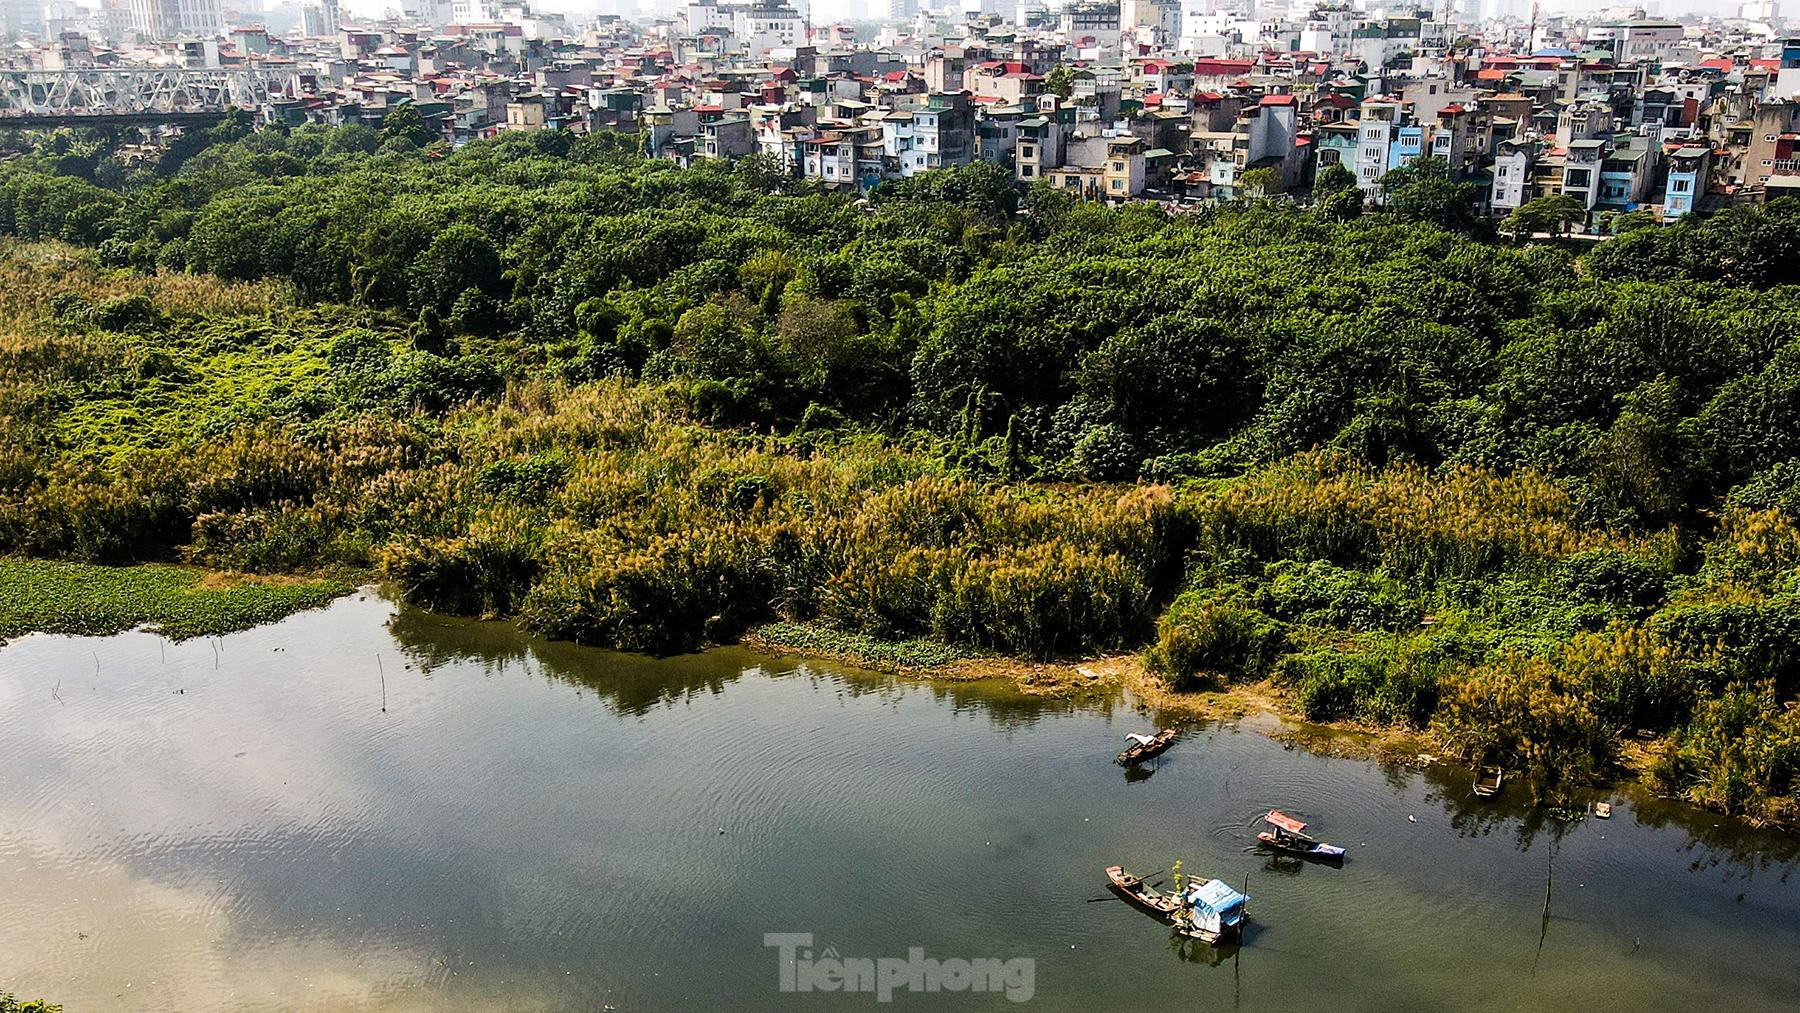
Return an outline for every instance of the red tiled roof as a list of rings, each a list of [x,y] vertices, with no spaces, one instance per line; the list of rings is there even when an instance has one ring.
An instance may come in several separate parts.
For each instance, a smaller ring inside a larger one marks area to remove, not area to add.
[[[1195,61],[1194,70],[1196,75],[1211,76],[1222,76],[1245,72],[1254,68],[1256,62],[1252,60],[1218,59],[1203,59]]]

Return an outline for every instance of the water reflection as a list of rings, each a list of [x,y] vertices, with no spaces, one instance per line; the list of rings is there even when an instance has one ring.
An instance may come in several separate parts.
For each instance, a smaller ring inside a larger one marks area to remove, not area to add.
[[[1245,925],[1246,943],[1232,942],[1214,945],[1171,929],[1168,934],[1167,944],[1170,951],[1183,963],[1200,964],[1215,968],[1237,960],[1245,944],[1257,934],[1255,928]]]
[[[1640,788],[1633,793],[1631,815],[1636,822],[1648,828],[1678,830],[1688,837],[1681,850],[1693,857],[1688,867],[1693,871],[1718,869],[1737,875],[1774,871],[1785,882],[1800,863],[1800,835],[1765,829],[1750,828],[1738,821],[1716,815],[1679,802],[1658,798]]]
[[[821,667],[800,657],[763,655],[735,648],[713,649],[702,654],[657,658],[621,653],[531,636],[509,623],[479,621],[407,609],[397,611],[386,624],[395,641],[426,675],[449,665],[474,663],[493,676],[517,667],[593,692],[614,712],[641,717],[654,708],[678,703],[698,693],[715,694],[746,674],[789,674],[810,679],[829,678],[840,692],[853,699],[895,696],[896,684],[894,677],[837,665]],[[1027,728],[1048,716],[1095,711],[1111,714],[1120,701],[1115,692],[1091,693],[1075,697],[1025,694],[1005,679],[906,683],[907,692],[924,692],[961,714],[978,714],[1000,728]]]
[[[474,663],[491,676],[503,674],[516,666],[594,693],[616,713],[639,717],[660,706],[672,705],[699,693],[717,695],[752,668],[719,656],[691,655],[658,659],[599,650],[567,642],[525,636],[509,624],[453,618],[405,608],[396,612],[386,625],[396,644],[428,675],[447,666]]]
[[[1123,770],[1124,779],[1127,784],[1138,784],[1149,780],[1159,770],[1159,765],[1154,762],[1127,766]]]
[[[851,954],[1029,955],[1038,958],[1043,1009],[1115,1008],[1173,995],[1248,1008],[1771,1008],[1798,994],[1800,972],[1780,960],[1745,964],[1744,952],[1800,948],[1795,842],[1634,794],[1612,820],[1559,821],[1513,797],[1477,803],[1461,770],[1325,757],[1270,741],[1260,720],[1190,726],[1166,758],[1124,773],[1112,761],[1120,734],[1158,725],[1121,701],[1036,698],[993,683],[930,685],[738,651],[653,660],[535,640],[506,626],[447,619],[357,601],[211,644],[162,645],[147,637],[19,641],[0,660],[0,985],[62,998],[74,1008],[784,1008],[764,932],[813,930]],[[1167,870],[1178,857],[1187,869],[1249,887],[1253,918],[1242,950],[1173,937],[1122,902],[1085,904],[1106,864]],[[1309,869],[1299,856],[1255,853],[1252,827],[1273,807],[1309,821],[1355,856],[1343,870]],[[388,711],[380,711],[374,660],[384,654]]]

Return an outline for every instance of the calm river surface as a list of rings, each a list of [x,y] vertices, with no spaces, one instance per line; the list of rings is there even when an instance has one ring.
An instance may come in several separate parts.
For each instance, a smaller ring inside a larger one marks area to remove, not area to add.
[[[1558,824],[1517,806],[1471,804],[1466,773],[1413,771],[1289,750],[1254,727],[1195,725],[1147,779],[1131,781],[1111,761],[1123,734],[1153,724],[1126,703],[1045,701],[988,685],[937,687],[731,649],[660,661],[534,640],[508,628],[404,611],[370,594],[247,633],[175,645],[141,632],[100,639],[27,637],[0,649],[0,989],[59,1000],[71,1009],[786,1009],[876,1007],[873,995],[783,994],[765,933],[806,932],[844,957],[1032,958],[1031,1001],[1016,1007],[999,994],[896,994],[896,1007],[1511,1010],[1765,1009],[1800,1006],[1800,888],[1795,841],[1644,799],[1620,797],[1614,819]],[[1104,893],[1104,865],[1163,870],[1179,857],[1188,871],[1249,883],[1253,927],[1241,951],[1182,950],[1158,924]],[[1280,805],[1351,851],[1343,868],[1279,864],[1247,852],[1256,815]]]

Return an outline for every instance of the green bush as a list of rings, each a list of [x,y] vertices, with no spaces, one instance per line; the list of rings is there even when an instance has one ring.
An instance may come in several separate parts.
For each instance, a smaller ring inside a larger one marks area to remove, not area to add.
[[[1742,816],[1758,824],[1791,825],[1800,820],[1800,710],[1785,705],[1773,686],[1766,682],[1758,685],[1733,684],[1717,697],[1705,701],[1652,768],[1652,775],[1659,788],[1715,810]]]
[[[1188,689],[1210,682],[1254,681],[1268,675],[1287,646],[1286,631],[1280,622],[1252,605],[1249,596],[1239,588],[1187,591],[1176,598],[1157,624],[1157,639],[1147,655],[1148,665],[1166,678],[1174,689]]]

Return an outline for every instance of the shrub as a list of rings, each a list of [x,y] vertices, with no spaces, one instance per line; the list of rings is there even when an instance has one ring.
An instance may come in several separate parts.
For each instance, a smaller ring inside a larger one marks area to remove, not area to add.
[[[379,556],[383,575],[397,584],[407,599],[432,609],[453,613],[492,616],[510,616],[541,567],[530,531],[503,514],[472,527],[467,534],[456,537],[400,542],[386,548]]]
[[[552,565],[524,602],[522,615],[531,627],[551,636],[651,653],[683,651],[728,638],[768,615],[772,588],[761,562],[769,531],[714,529],[663,536],[642,549],[614,549],[575,542],[556,548]]]
[[[1800,710],[1782,703],[1774,687],[1768,682],[1751,685],[1737,683],[1698,707],[1691,721],[1678,733],[1672,748],[1660,755],[1651,772],[1660,790],[1677,793],[1699,805],[1740,816],[1758,824],[1796,825],[1800,817]]]
[[[1225,683],[1266,677],[1288,644],[1282,623],[1250,604],[1249,596],[1237,588],[1185,592],[1176,598],[1157,624],[1157,638],[1146,659],[1152,669],[1164,675],[1175,689],[1192,688],[1210,680]]]
[[[1408,598],[1400,582],[1386,576],[1345,569],[1320,560],[1307,563],[1281,559],[1267,566],[1257,597],[1259,605],[1286,621],[1354,630],[1402,629],[1416,627],[1424,615],[1420,606]]]
[[[1655,604],[1663,598],[1663,584],[1667,574],[1655,561],[1611,548],[1595,548],[1572,556],[1558,565],[1556,576],[1566,592],[1578,600],[1604,602],[1622,606],[1646,608]]]
[[[1616,738],[1579,688],[1573,686],[1553,661],[1508,649],[1494,661],[1447,683],[1433,726],[1451,751],[1477,763],[1495,763],[1524,772],[1538,799],[1554,798],[1576,785],[1595,778],[1610,766],[1616,753]]]

